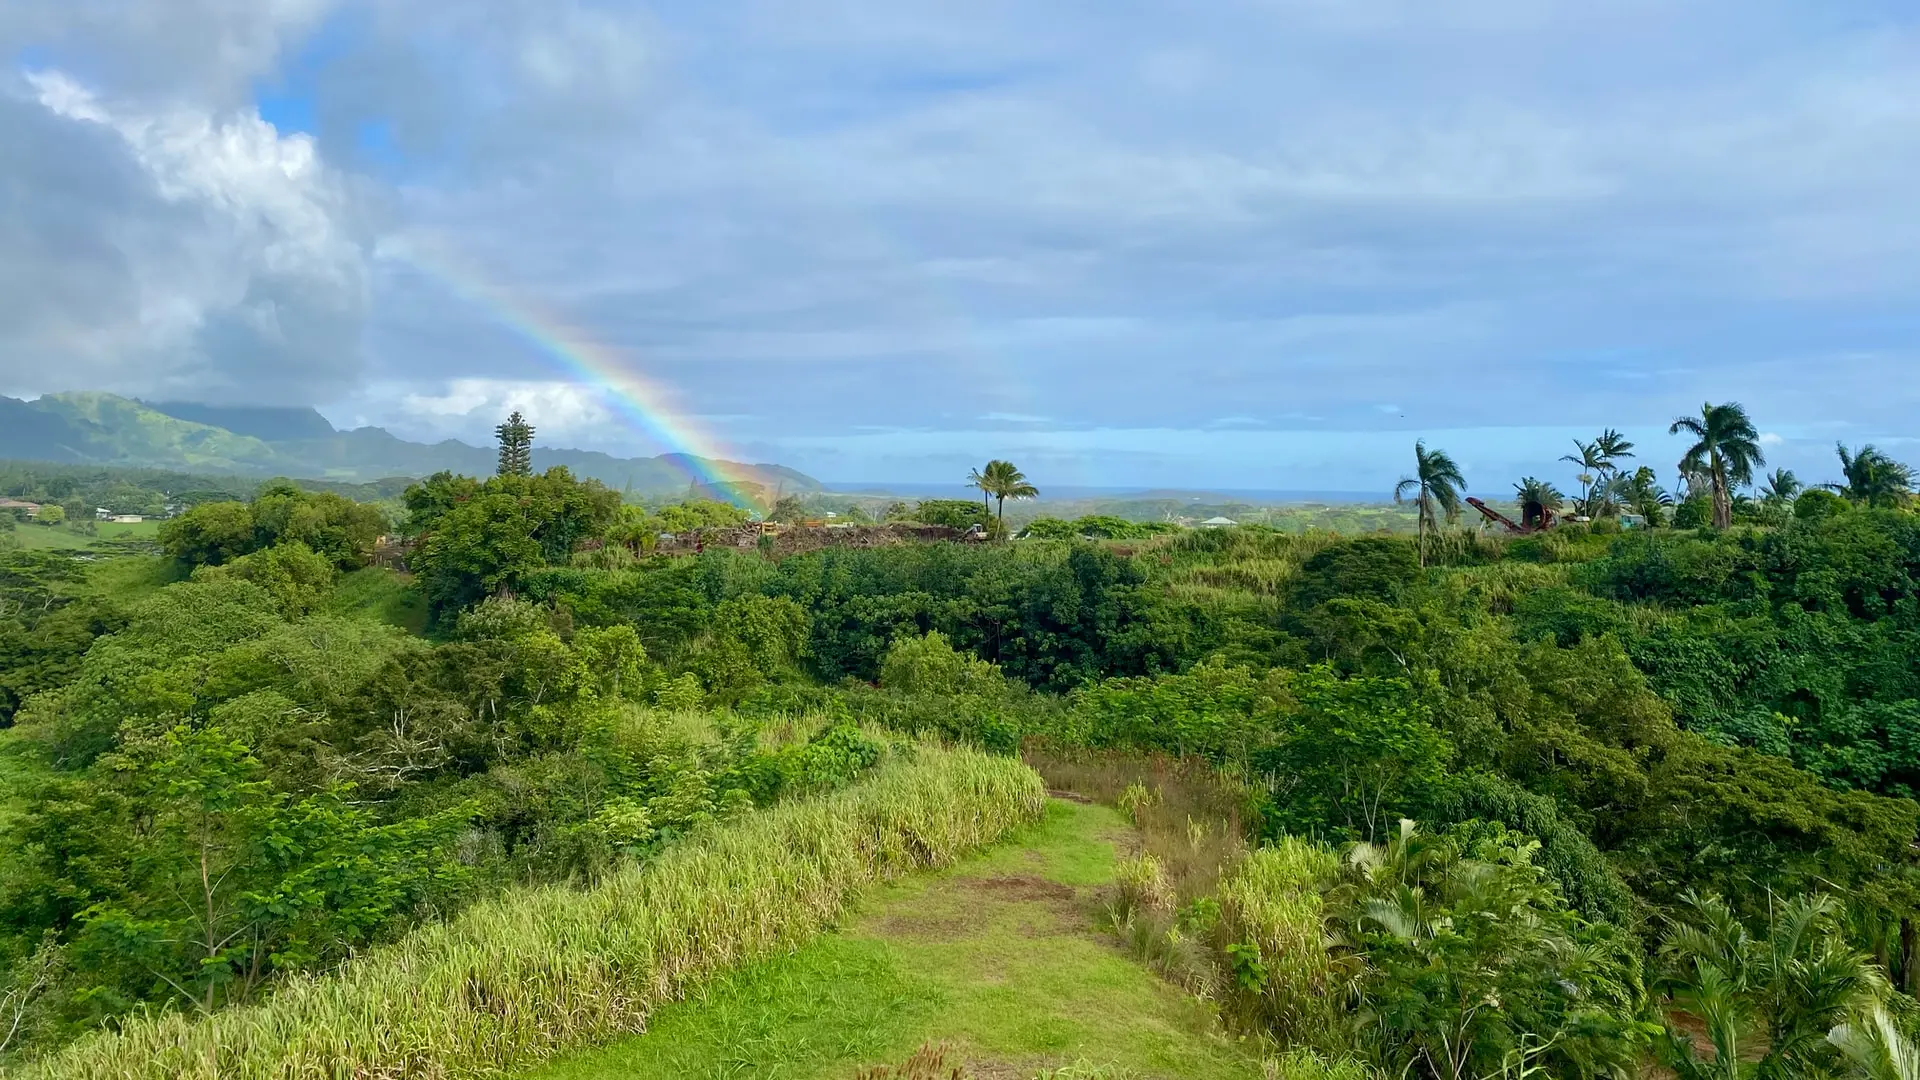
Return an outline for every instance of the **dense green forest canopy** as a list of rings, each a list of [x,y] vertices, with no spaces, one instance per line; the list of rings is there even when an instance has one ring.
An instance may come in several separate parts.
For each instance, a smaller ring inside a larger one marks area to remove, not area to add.
[[[1712,923],[1764,938],[1791,897],[1828,943],[1910,991],[1919,980],[1920,517],[1902,506],[1810,494],[1779,514],[1733,505],[1731,529],[1622,528],[1606,519],[1508,540],[1467,533],[1432,517],[1421,536],[1143,529],[1093,517],[1008,542],[842,546],[777,558],[757,546],[662,554],[659,535],[735,529],[746,515],[723,503],[623,506],[617,492],[559,469],[478,479],[440,474],[407,488],[394,510],[284,483],[191,507],[161,530],[162,556],[109,560],[45,552],[0,553],[0,767],[11,782],[0,812],[0,952],[18,1032],[7,1052],[30,1052],[148,1006],[212,1009],[261,997],[287,972],[316,970],[519,881],[590,882],[709,821],[847,782],[879,759],[885,738],[919,734],[1010,752],[1040,744],[1199,758],[1245,783],[1258,833],[1275,844],[1363,844],[1365,866],[1298,848],[1297,887],[1323,893],[1374,980],[1365,1000],[1403,1059],[1441,1076],[1434,1002],[1382,996],[1393,986],[1487,969],[1544,1040],[1556,1074],[1614,1072],[1657,1050],[1655,996],[1678,1000],[1674,927]],[[1378,916],[1403,886],[1447,910],[1451,936],[1396,937]],[[1476,1027],[1461,1069],[1491,1070],[1520,1034]],[[1495,892],[1514,922],[1473,922]],[[1832,1046],[1794,1068],[1839,1070]],[[985,520],[981,502],[925,509]],[[1600,958],[1577,970],[1547,956]]]

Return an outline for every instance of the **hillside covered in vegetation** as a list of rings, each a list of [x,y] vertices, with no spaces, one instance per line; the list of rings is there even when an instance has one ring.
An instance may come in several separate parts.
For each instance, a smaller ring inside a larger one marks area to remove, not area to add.
[[[1100,872],[1056,870],[1029,887],[1175,987],[1279,1074],[1304,1077],[1620,1076],[1657,1064],[1685,1077],[1909,1077],[1920,970],[1920,518],[1897,499],[1812,497],[1782,510],[1727,505],[1726,526],[1621,528],[1617,514],[1511,538],[1426,521],[1415,536],[1218,527],[1128,537],[830,547],[791,555],[729,545],[664,552],[657,538],[739,523],[731,507],[623,505],[617,491],[557,469],[423,480],[387,509],[336,493],[274,484],[243,500],[201,502],[158,529],[159,556],[0,552],[0,1041],[22,1076],[476,1075],[615,1040],[715,978],[797,952],[878,883],[954,862],[1044,817],[1042,786],[1112,807],[1132,828]]]

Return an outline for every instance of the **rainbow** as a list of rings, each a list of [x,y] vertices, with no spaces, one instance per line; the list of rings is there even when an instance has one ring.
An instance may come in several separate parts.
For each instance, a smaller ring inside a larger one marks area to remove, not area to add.
[[[402,246],[382,245],[381,254],[393,256],[433,280],[464,301],[483,310],[535,348],[558,372],[600,390],[626,424],[675,455],[669,459],[697,486],[722,487],[750,501],[748,494],[733,484],[744,477],[724,473],[719,464],[739,457],[675,403],[667,388],[634,370],[615,351],[528,297],[512,293],[442,252],[416,242]]]

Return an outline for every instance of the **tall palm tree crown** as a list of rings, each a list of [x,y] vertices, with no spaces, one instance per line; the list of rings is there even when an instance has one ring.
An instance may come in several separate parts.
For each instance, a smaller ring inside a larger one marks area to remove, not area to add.
[[[1402,479],[1396,486],[1394,494],[1396,502],[1405,502],[1408,492],[1418,492],[1414,500],[1417,510],[1417,543],[1421,565],[1425,565],[1427,532],[1437,526],[1436,506],[1451,523],[1459,516],[1461,502],[1460,492],[1466,485],[1458,466],[1444,450],[1427,451],[1422,440],[1416,440],[1416,469],[1414,475]]]
[[[1010,462],[996,459],[989,462],[978,475],[983,492],[992,495],[997,501],[997,517],[1004,521],[1004,503],[1009,498],[1017,500],[1037,497],[1039,493],[1036,487],[1030,483],[1022,472]]]
[[[983,508],[985,507],[991,493],[991,483],[980,469],[972,469],[967,478],[968,486],[978,489],[982,492]]]
[[[1581,471],[1578,478],[1582,485],[1582,493],[1578,510],[1583,513],[1590,513],[1587,504],[1591,501],[1592,485],[1595,479],[1606,475],[1609,466],[1598,442],[1583,443],[1575,439],[1576,454],[1563,455],[1560,460],[1575,464]]]
[[[1606,473],[1616,474],[1620,471],[1617,462],[1621,459],[1635,456],[1632,451],[1635,444],[1628,440],[1616,430],[1609,428],[1602,432],[1593,444],[1601,460],[1601,467]]]
[[[1804,485],[1790,469],[1778,468],[1767,479],[1761,493],[1765,500],[1775,503],[1784,503],[1793,501],[1803,489]]]
[[[1669,429],[1670,434],[1686,433],[1694,437],[1695,442],[1684,454],[1679,464],[1684,474],[1701,473],[1707,478],[1713,502],[1713,522],[1716,528],[1727,528],[1732,522],[1732,489],[1751,484],[1755,467],[1766,464],[1757,430],[1743,407],[1737,403],[1715,404],[1705,403],[1699,416],[1683,416],[1675,419]]]
[[[1889,457],[1870,443],[1851,453],[1843,444],[1836,444],[1845,483],[1824,485],[1854,503],[1871,506],[1896,506],[1912,493],[1915,477],[1912,468]]]
[[[1515,485],[1516,500],[1520,506],[1523,524],[1537,523],[1543,527],[1547,524],[1547,515],[1559,510],[1562,505],[1564,496],[1551,483],[1531,477],[1525,477]]]

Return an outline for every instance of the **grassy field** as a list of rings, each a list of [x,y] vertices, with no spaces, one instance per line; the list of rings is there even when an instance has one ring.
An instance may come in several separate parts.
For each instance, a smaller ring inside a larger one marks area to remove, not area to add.
[[[647,1033],[522,1074],[526,1080],[615,1080],[779,1077],[783,1080],[854,1077],[865,1067],[901,1064],[923,1046],[943,1047],[949,1067],[962,1065],[979,1077],[1026,1077],[1065,1064],[1084,1062],[1126,1075],[1213,1078],[1259,1077],[1262,1065],[1221,1033],[1210,1007],[1148,971],[1095,929],[1101,890],[1113,881],[1116,853],[1138,841],[1113,809],[1055,799],[1042,820],[993,850],[944,871],[870,889],[858,917],[841,933],[817,939],[790,955],[751,966],[656,1014]]]
[[[85,590],[91,594],[111,598],[123,604],[129,604],[153,595],[165,586],[185,578],[185,568],[175,561],[159,557],[138,555],[103,559],[94,562],[88,567]]]
[[[424,632],[428,616],[424,596],[410,588],[410,577],[399,572],[380,567],[369,567],[343,575],[329,601],[329,610],[337,614],[367,617],[402,629],[416,635]]]
[[[98,540],[139,540],[156,541],[161,521],[151,520],[137,523],[115,523],[101,522],[96,524],[97,535],[91,536],[73,531],[63,526],[43,526],[31,523],[18,524],[13,534],[23,549],[51,549],[86,550]]]

